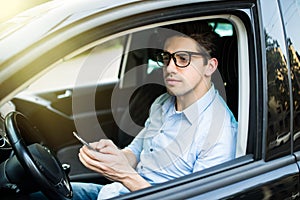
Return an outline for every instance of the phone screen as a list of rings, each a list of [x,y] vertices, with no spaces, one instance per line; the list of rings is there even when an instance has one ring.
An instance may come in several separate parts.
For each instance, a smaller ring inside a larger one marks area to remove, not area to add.
[[[87,142],[83,139],[75,132],[73,132],[73,134],[82,144],[86,146],[90,149],[96,151],[98,151],[94,148]]]

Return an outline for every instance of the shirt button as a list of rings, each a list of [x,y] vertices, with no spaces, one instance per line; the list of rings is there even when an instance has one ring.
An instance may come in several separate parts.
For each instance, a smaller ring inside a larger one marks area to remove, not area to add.
[[[150,148],[150,152],[154,151],[153,150],[153,148]]]
[[[163,133],[165,131],[161,130],[160,129],[160,133]]]
[[[141,166],[141,169],[143,169],[143,166]]]

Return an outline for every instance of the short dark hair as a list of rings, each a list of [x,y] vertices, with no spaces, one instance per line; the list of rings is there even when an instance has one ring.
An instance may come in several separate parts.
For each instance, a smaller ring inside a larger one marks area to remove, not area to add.
[[[168,34],[163,34],[164,40],[163,38],[164,43],[165,43],[167,39],[174,36],[189,37],[193,39],[197,42],[198,42],[200,50],[204,50],[209,56],[211,58],[213,57],[218,58],[219,56],[218,44],[220,40],[220,36],[216,33],[214,32],[212,27],[207,21],[203,20],[201,21],[197,21],[181,23],[164,26],[163,28],[169,29]]]

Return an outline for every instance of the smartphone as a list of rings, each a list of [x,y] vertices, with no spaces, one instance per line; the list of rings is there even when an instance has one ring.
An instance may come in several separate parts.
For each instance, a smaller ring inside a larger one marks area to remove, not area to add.
[[[73,135],[84,145],[88,147],[88,148],[92,150],[97,151],[97,150],[90,145],[90,144],[80,137],[77,133],[73,131]]]

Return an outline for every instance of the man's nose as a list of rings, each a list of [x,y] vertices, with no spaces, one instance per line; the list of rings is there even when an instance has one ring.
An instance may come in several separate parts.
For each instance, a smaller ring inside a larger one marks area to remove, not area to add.
[[[169,73],[178,71],[177,70],[177,67],[175,63],[174,58],[171,58],[169,63],[166,67],[166,71]]]

